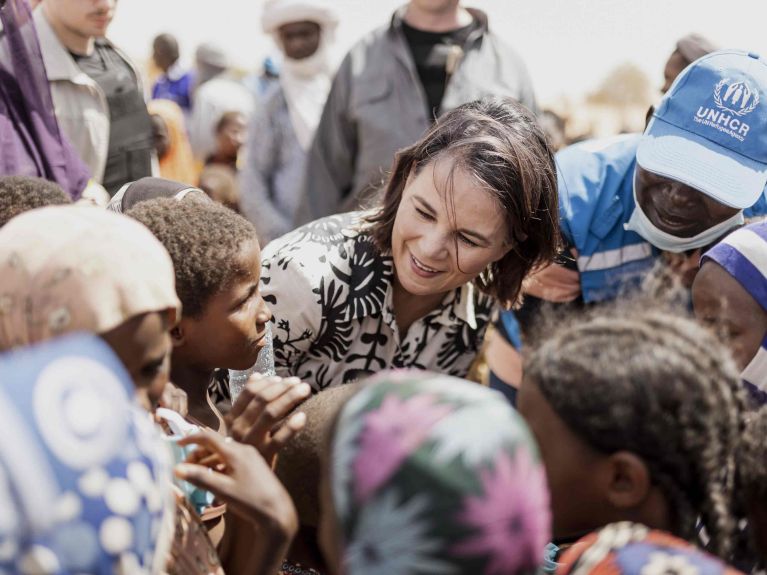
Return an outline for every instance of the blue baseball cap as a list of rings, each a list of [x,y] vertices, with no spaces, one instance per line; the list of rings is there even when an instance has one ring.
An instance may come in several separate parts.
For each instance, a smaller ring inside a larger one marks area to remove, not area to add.
[[[637,150],[637,162],[644,169],[693,187],[719,202],[738,209],[745,209],[757,202],[767,183],[767,62],[757,54],[734,50],[721,50],[702,57],[691,64],[680,74],[655,111]]]

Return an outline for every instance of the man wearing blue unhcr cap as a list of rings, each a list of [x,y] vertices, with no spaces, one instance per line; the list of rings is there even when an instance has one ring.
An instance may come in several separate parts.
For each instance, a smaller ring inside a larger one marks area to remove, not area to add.
[[[519,347],[519,323],[524,326],[532,311],[542,302],[589,304],[612,300],[632,287],[638,287],[662,253],[683,254],[708,246],[745,221],[745,217],[767,214],[765,187],[767,180],[767,62],[756,54],[723,49],[696,60],[679,75],[652,116],[643,135],[631,135],[573,145],[557,154],[561,226],[567,259],[560,265],[552,265],[529,280],[523,310],[502,313],[499,329],[488,343],[488,360],[491,370],[491,383],[513,399],[522,374],[512,346]]]

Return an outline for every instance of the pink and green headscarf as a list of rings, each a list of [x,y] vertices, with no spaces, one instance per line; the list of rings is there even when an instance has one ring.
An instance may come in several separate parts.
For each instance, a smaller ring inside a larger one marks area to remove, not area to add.
[[[342,408],[331,445],[332,458],[331,481],[334,505],[343,549],[342,572],[346,575],[406,575],[456,573],[499,575],[533,573],[541,563],[550,537],[549,497],[544,472],[534,440],[522,420],[499,393],[460,379],[426,372],[402,371],[384,373],[374,378]]]

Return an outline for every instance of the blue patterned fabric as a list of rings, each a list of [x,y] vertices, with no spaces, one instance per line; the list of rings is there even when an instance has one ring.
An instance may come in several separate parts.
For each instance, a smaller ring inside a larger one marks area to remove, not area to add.
[[[0,356],[0,419],[4,423],[0,440],[0,572],[66,574],[153,573],[162,568],[172,535],[172,500],[167,452],[149,415],[133,403],[133,384],[118,359],[100,337],[76,335]]]

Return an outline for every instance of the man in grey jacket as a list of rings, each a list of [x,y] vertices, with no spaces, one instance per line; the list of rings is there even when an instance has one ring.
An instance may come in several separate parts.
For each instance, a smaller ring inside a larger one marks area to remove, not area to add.
[[[346,56],[335,78],[308,156],[302,201],[306,204],[302,219],[307,220],[338,212],[354,209],[363,204],[381,187],[396,151],[416,141],[438,116],[464,103],[489,95],[511,96],[535,111],[536,105],[532,87],[526,68],[515,52],[488,30],[487,15],[478,10],[463,8],[457,0],[412,0],[394,14],[390,24],[374,31],[361,39]]]

